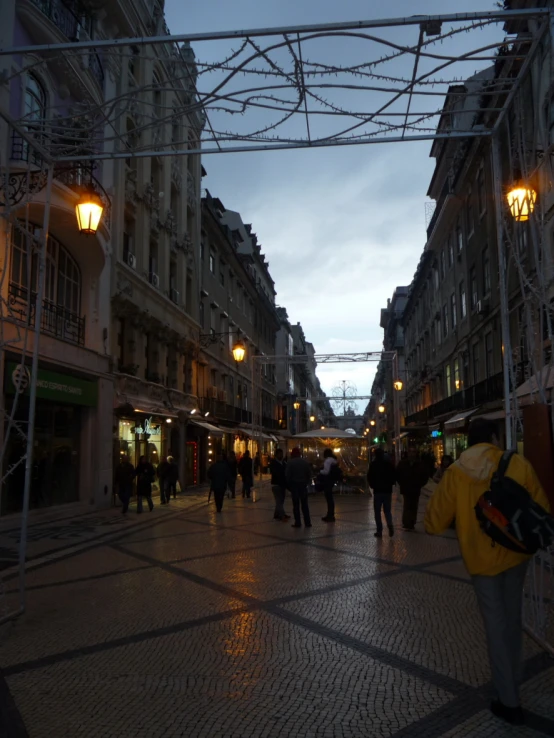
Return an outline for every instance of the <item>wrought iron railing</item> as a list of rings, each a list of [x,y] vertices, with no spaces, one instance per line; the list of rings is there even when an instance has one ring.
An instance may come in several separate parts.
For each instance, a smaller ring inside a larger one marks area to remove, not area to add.
[[[46,334],[54,336],[60,340],[82,346],[85,342],[85,318],[78,315],[59,305],[54,304],[48,300],[44,300],[42,306],[41,331]],[[10,309],[15,318],[31,327],[35,326],[36,302],[37,293],[31,292],[30,297],[28,289],[14,283],[9,283],[8,298]]]

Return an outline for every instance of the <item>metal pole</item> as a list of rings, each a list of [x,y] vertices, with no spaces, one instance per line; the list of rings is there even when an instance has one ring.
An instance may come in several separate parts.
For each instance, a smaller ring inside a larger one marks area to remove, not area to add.
[[[492,156],[497,244],[499,267],[500,315],[501,321],[502,349],[505,415],[506,449],[514,449],[514,438],[513,429],[514,425],[511,390],[511,358],[512,354],[510,330],[509,307],[507,284],[506,263],[503,232],[502,185],[501,175],[500,148],[498,134],[497,132],[492,139]]]
[[[45,280],[45,267],[51,204],[52,185],[54,169],[53,164],[49,164],[47,177],[45,206],[43,219],[42,242],[38,262],[38,285],[35,312],[35,333],[31,371],[28,426],[24,488],[19,551],[19,575],[20,609],[22,614],[25,610],[26,603],[25,580],[25,572],[28,522],[31,480],[33,464],[34,434],[38,372],[41,325]],[[30,291],[33,285],[28,285]]]

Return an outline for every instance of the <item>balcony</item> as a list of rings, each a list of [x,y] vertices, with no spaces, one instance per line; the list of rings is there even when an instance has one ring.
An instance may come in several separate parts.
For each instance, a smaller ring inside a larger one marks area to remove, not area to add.
[[[471,409],[492,401],[503,399],[503,374],[499,373],[439,401],[407,417],[406,424],[423,424],[434,420],[449,413],[460,412]]]
[[[85,340],[85,318],[73,313],[62,306],[44,300],[42,304],[41,332],[52,336],[60,340],[80,346],[84,346]],[[36,292],[31,293],[30,305],[28,290],[11,282],[8,289],[8,300],[10,311],[15,318],[31,327],[35,326],[36,300]]]
[[[33,5],[44,14],[69,41],[76,42],[91,38],[92,18],[89,14],[85,14],[77,2],[70,0],[29,0]],[[88,52],[88,69],[99,85],[103,90],[104,80],[104,74],[102,64],[97,51],[93,49]]]
[[[204,414],[209,411],[209,415],[206,420],[212,419],[216,421],[220,420],[235,423],[241,423],[250,424],[252,421],[252,415],[251,411],[235,407],[224,402],[209,398],[201,398],[199,401],[201,412]],[[262,419],[262,425],[263,429],[273,431],[279,429],[279,422],[275,419],[264,416]],[[200,421],[203,418],[199,417]]]

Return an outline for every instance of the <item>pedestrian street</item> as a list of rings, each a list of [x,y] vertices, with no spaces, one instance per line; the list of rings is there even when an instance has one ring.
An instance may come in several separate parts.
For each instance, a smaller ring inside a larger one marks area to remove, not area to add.
[[[489,713],[490,677],[480,616],[453,532],[434,538],[423,533],[423,500],[415,533],[404,533],[399,525],[400,499],[394,494],[395,537],[376,539],[371,497],[359,495],[337,495],[336,524],[321,522],[326,509],[322,495],[310,496],[313,528],[293,529],[289,522],[274,521],[271,495],[267,483],[257,491],[257,500],[225,499],[221,515],[206,495],[185,497],[137,517],[133,506],[125,517],[117,507],[103,512],[101,533],[64,543],[58,534],[50,555],[35,518],[29,529],[42,548],[28,566],[28,613],[0,631],[0,735],[37,738],[262,738],[286,737],[365,738],[376,736],[455,738],[517,736],[537,738],[554,734],[554,665],[528,637],[524,641],[525,672],[521,698],[530,718],[524,728],[506,726]],[[16,569],[6,568],[3,579],[3,608],[16,606]]]

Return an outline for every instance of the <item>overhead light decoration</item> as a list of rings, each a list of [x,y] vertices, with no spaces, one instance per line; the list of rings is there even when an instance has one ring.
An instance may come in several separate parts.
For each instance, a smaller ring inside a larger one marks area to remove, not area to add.
[[[522,183],[517,183],[507,194],[507,199],[511,214],[517,222],[523,222],[528,221],[530,216],[534,209],[537,197],[537,193],[533,188]]]
[[[235,362],[240,363],[244,361],[246,353],[246,347],[242,341],[238,340],[234,345],[232,349],[232,352]]]
[[[91,189],[83,193],[75,208],[79,232],[85,234],[96,234],[104,210],[104,206],[99,196]]]

